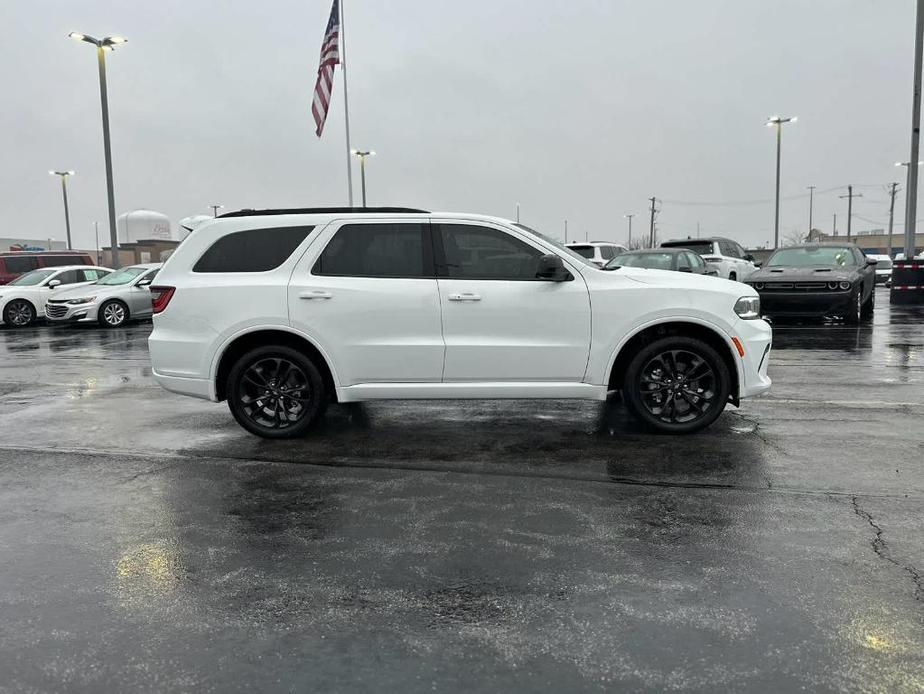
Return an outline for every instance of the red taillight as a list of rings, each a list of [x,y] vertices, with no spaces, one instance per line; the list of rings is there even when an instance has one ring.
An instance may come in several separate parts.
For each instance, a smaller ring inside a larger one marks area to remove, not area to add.
[[[175,287],[161,286],[151,286],[150,289],[153,313],[157,314],[165,310],[175,292]]]

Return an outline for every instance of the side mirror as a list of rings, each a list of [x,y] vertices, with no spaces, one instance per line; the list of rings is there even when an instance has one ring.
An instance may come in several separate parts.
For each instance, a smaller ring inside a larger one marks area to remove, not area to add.
[[[878,259],[872,258],[867,258],[866,262],[867,266],[874,266],[878,264]]]
[[[539,279],[556,282],[563,282],[572,279],[571,275],[565,267],[560,257],[554,254],[547,254],[540,257],[536,276]]]
[[[147,287],[151,285],[153,279],[147,278],[144,279],[140,280],[136,283],[135,287]]]
[[[764,263],[758,262],[754,262],[755,267],[757,268],[761,268],[763,264]]]
[[[52,279],[54,280],[49,281],[47,285],[49,288],[53,289],[61,285],[61,281],[57,279]]]
[[[692,269],[688,266],[682,266],[678,268],[679,273],[680,272],[692,273]]]
[[[745,254],[744,259],[750,262],[754,263],[755,259],[753,255],[751,254]]]

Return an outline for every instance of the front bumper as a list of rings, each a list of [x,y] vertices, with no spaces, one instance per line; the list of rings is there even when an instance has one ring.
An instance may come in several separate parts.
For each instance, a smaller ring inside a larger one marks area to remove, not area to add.
[[[765,315],[773,317],[822,317],[830,315],[842,315],[851,309],[854,296],[854,289],[830,291],[784,291],[760,292],[761,308]]]
[[[876,271],[875,276],[875,284],[885,284],[887,285],[891,283],[892,275],[891,269],[886,271]]]
[[[772,382],[768,375],[768,368],[772,343],[772,328],[765,320],[747,320],[739,319],[735,327],[736,335],[745,354],[740,357],[742,367],[739,382],[739,398],[746,398],[761,395],[769,390]]]
[[[96,322],[97,316],[99,306],[97,302],[86,304],[72,305],[66,304],[47,302],[45,307],[44,318],[51,323]]]

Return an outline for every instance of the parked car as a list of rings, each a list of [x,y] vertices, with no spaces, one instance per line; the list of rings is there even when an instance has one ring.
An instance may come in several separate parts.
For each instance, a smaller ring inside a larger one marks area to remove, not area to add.
[[[602,267],[615,256],[628,250],[625,246],[618,244],[606,242],[589,242],[585,243],[575,243],[565,244],[568,248],[589,260],[597,266]]]
[[[876,284],[882,284],[887,287],[891,287],[892,269],[892,260],[889,255],[881,254],[867,254],[867,257],[876,260],[875,275],[875,280]]]
[[[21,275],[7,285],[0,287],[0,323],[15,327],[25,327],[34,323],[37,318],[43,317],[46,301],[60,292],[74,287],[91,284],[113,272],[108,268],[93,266],[76,265],[35,270]]]
[[[770,386],[767,370],[772,328],[760,318],[759,295],[746,285],[691,274],[630,268],[606,271],[561,244],[525,226],[490,216],[431,213],[402,208],[331,208],[319,210],[243,211],[224,215],[190,235],[164,265],[151,289],[155,325],[149,341],[153,375],[166,390],[216,401],[227,400],[232,414],[246,430],[266,438],[303,435],[321,416],[328,403],[396,399],[606,398],[619,389],[630,412],[655,430],[677,433],[697,431],[713,422],[728,403],[765,392]]]
[[[608,270],[615,269],[622,267],[631,267],[684,272],[714,276],[718,274],[717,270],[707,266],[704,260],[695,252],[682,248],[663,248],[661,249],[653,249],[630,251],[618,255],[603,267]]]
[[[45,316],[51,323],[80,322],[98,322],[102,327],[111,328],[121,327],[130,320],[147,318],[152,315],[152,305],[149,287],[161,267],[160,263],[128,266],[110,274],[94,284],[68,290],[60,293],[49,299],[45,306]]]
[[[842,317],[846,322],[854,324],[872,317],[875,299],[874,291],[876,260],[867,257],[854,245],[828,242],[781,248],[773,253],[763,268],[750,277],[748,283],[760,294],[763,313],[771,317]]]
[[[77,265],[96,266],[90,255],[84,252],[76,251],[12,251],[10,252],[0,252],[0,285],[8,284],[21,275],[37,269]]]
[[[717,270],[718,276],[738,281],[743,281],[750,277],[757,268],[752,255],[747,253],[738,243],[732,240],[717,237],[712,238],[677,240],[666,241],[661,244],[661,248],[686,248],[699,254],[709,265]]]

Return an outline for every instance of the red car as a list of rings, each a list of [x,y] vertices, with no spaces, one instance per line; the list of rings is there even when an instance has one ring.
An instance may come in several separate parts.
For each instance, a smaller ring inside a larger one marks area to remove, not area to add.
[[[0,252],[0,285],[7,284],[22,274],[36,269],[69,265],[95,265],[94,261],[89,253],[78,251],[12,251],[10,252]]]

